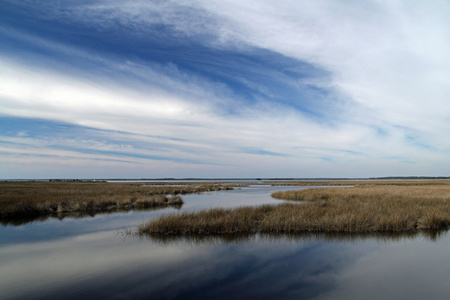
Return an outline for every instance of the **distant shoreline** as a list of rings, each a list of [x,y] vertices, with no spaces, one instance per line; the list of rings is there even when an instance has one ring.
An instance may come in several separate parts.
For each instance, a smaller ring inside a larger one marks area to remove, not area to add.
[[[257,178],[259,177],[252,178],[194,178],[196,177],[188,178],[88,178],[84,179],[70,178],[55,178],[33,179],[0,179],[0,182],[13,182],[17,181],[19,182],[23,181],[36,182],[110,182],[153,182],[158,181],[165,182],[169,181],[180,182],[184,181],[189,182],[196,181],[215,182],[226,181],[224,182],[235,181],[359,181],[382,180],[450,180],[450,176],[386,176],[382,177],[343,177],[335,178],[331,177],[303,178],[286,178],[279,177]]]

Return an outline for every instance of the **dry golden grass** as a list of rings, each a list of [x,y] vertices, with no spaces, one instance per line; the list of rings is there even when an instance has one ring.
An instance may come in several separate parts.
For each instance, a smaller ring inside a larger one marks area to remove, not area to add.
[[[446,184],[440,184],[390,185],[386,183],[373,185],[368,184],[349,188],[319,188],[296,191],[274,193],[273,196],[282,199],[302,201],[301,203],[286,203],[276,206],[246,207],[231,209],[215,209],[163,216],[139,227],[139,234],[168,235],[193,234],[266,233],[327,232],[363,233],[372,232],[401,232],[423,230],[435,230],[448,229],[450,222],[450,186]]]
[[[232,187],[219,184],[210,184],[196,185],[186,184],[182,186],[148,186],[144,183],[118,183],[96,182],[52,182],[37,181],[33,182],[0,182],[0,223],[9,222],[14,219],[24,217],[73,212],[88,212],[111,211],[133,209],[140,209],[171,205],[178,206],[183,203],[180,197],[175,195],[233,188]]]
[[[323,230],[356,232],[371,231],[404,231],[422,229],[442,229],[447,228],[450,222],[450,185],[424,185],[406,186],[374,185],[363,185],[350,188],[325,188],[286,192],[278,192],[271,195],[276,198],[291,200],[302,201],[302,214],[304,218],[310,220],[307,226],[320,231],[322,227]]]
[[[335,181],[329,180],[331,181],[300,181],[278,182],[268,182],[273,186],[361,186],[365,185],[390,186],[425,186],[450,185],[450,180],[333,180]]]

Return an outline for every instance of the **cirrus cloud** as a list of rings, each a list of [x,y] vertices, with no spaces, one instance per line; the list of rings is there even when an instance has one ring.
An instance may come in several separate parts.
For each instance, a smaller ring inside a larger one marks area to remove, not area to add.
[[[450,5],[441,0],[427,6],[421,2],[383,1],[283,1],[275,3],[268,1],[200,1],[67,1],[63,3],[4,2],[0,36],[4,46],[0,50],[0,101],[3,124],[17,124],[4,127],[0,135],[3,178],[59,177],[109,177],[112,171],[118,177],[354,177],[397,175],[446,175],[449,143],[445,133],[450,129],[447,80],[450,76],[449,42],[446,38],[449,25]],[[47,124],[47,131],[30,130],[21,123]],[[60,168],[49,168],[37,151],[51,157]],[[59,126],[66,126],[67,130],[58,132]]]

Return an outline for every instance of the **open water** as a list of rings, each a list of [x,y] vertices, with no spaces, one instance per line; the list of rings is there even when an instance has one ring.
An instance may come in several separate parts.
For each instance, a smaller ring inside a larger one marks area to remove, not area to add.
[[[323,234],[230,236],[164,239],[141,238],[125,234],[125,230],[134,230],[138,224],[166,213],[215,207],[233,207],[246,205],[277,204],[281,202],[270,197],[271,191],[301,189],[306,187],[251,186],[238,190],[214,192],[182,196],[185,203],[180,209],[168,208],[150,211],[134,211],[126,213],[104,214],[79,218],[67,217],[61,220],[53,218],[17,225],[0,226],[0,299],[246,299],[250,298],[267,299],[450,299],[450,238],[448,232],[437,234],[393,235],[327,235]]]

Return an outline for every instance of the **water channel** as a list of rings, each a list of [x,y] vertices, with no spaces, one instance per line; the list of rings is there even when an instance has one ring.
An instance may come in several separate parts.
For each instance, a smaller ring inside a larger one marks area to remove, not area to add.
[[[185,203],[180,209],[168,208],[150,211],[133,211],[125,213],[99,214],[91,217],[77,218],[67,217],[61,220],[53,218],[15,226],[9,225],[0,227],[0,299],[227,299],[245,299],[251,298],[267,299],[447,299],[450,294],[450,238],[447,231],[439,234],[379,235],[327,235],[323,234],[283,235],[265,235],[162,239],[142,238],[124,234],[125,230],[135,228],[138,224],[166,213],[216,207],[232,207],[248,205],[277,204],[281,202],[270,197],[272,191],[299,189],[306,187],[275,187],[260,185],[228,191],[211,192],[183,196]]]

